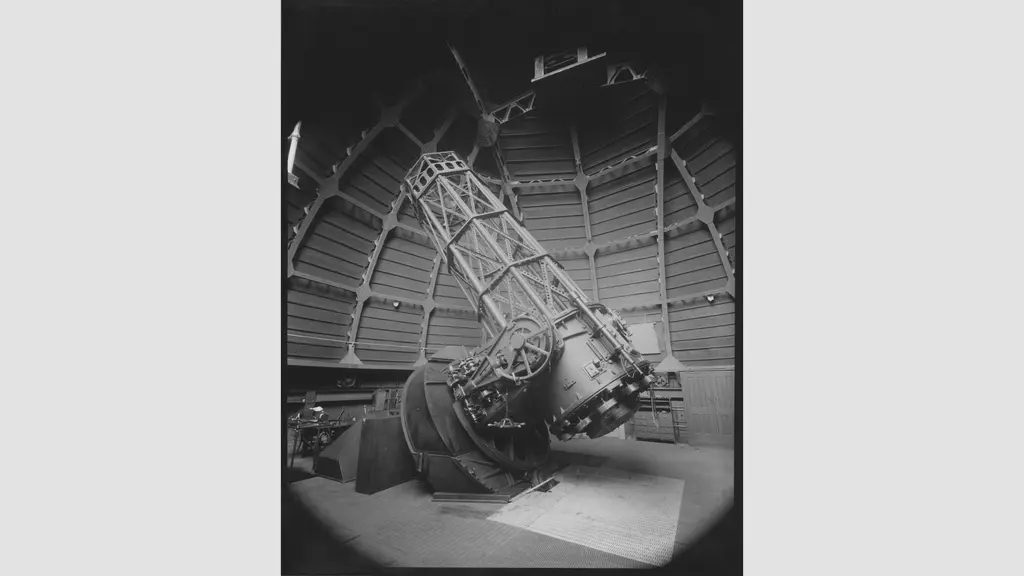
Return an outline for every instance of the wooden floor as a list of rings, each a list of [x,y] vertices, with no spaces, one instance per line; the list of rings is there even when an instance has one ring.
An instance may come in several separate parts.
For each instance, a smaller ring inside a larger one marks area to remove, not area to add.
[[[655,557],[620,549],[621,554],[611,553],[598,536],[568,537],[555,531],[531,529],[525,523],[508,522],[510,505],[473,503],[434,503],[425,487],[415,480],[372,495],[357,494],[353,482],[341,483],[318,477],[307,477],[289,484],[290,493],[328,529],[336,546],[345,547],[379,565],[397,567],[569,567],[576,568],[627,567],[645,568],[652,565],[638,559]],[[675,516],[675,534],[671,538],[673,553],[678,553],[701,534],[703,527],[713,521],[730,499],[733,485],[733,450],[726,448],[704,448],[608,438],[553,443],[551,468],[593,472],[605,477],[648,479],[683,492],[672,501],[678,512],[665,511],[669,522]],[[636,531],[635,520],[623,519],[623,526],[606,525],[608,539],[625,534],[623,530]],[[642,485],[622,482],[623,490],[642,489]],[[309,459],[296,459],[297,468],[309,467]],[[667,526],[652,517],[648,526]],[[584,507],[593,509],[600,505],[599,499]]]

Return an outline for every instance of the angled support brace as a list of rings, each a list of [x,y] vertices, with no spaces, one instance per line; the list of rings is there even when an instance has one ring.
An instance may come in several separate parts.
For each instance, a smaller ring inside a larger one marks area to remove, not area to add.
[[[452,45],[448,44],[449,49],[470,89],[481,115],[484,120],[497,123],[495,116],[488,111],[481,94],[472,78],[467,66],[459,53]],[[504,161],[500,143],[496,140],[492,148],[495,160],[498,166],[502,182],[502,192],[510,197],[515,217],[521,221],[522,217],[518,206],[517,199],[511,188],[511,179]],[[475,144],[472,152],[467,160],[468,166],[473,167],[478,152],[479,146]],[[530,105],[532,109],[532,99]]]
[[[718,287],[695,293],[686,294],[668,299],[667,304],[684,303],[689,303],[702,300],[706,300],[709,296],[714,297],[728,292],[724,286],[722,287]]]
[[[421,333],[419,343],[420,355],[414,365],[419,366],[426,362],[425,352],[428,334],[429,326],[435,305],[433,297],[441,264],[441,256],[439,251],[435,256],[433,263],[429,284],[426,293],[427,299],[424,305],[424,314],[421,326]]]
[[[489,112],[489,116],[491,116],[496,123],[503,124],[533,110],[536,95],[535,91],[531,90],[503,104],[498,106]]]
[[[305,239],[310,227],[315,220],[326,199],[339,194],[338,185],[340,181],[361,155],[384,129],[391,126],[397,125],[402,113],[412,101],[420,95],[424,89],[423,83],[419,81],[412,91],[401,101],[393,107],[382,109],[381,117],[376,125],[368,131],[364,131],[360,141],[349,150],[349,154],[340,164],[336,171],[330,177],[323,179],[313,176],[318,184],[318,191],[316,200],[311,209],[301,223],[288,249],[288,267],[290,271],[294,271],[294,262],[295,256]],[[308,173],[313,174],[300,163],[299,167]]]
[[[354,349],[354,342],[357,336],[362,314],[366,301],[373,294],[370,284],[380,258],[382,250],[392,230],[397,227],[406,227],[398,222],[398,216],[404,201],[410,200],[408,191],[403,188],[388,214],[384,220],[382,230],[378,238],[357,294],[357,303],[352,319],[349,336],[349,351],[342,363],[351,362],[360,363]],[[434,303],[432,295],[438,272],[436,264],[431,277],[431,283],[427,295],[427,300],[424,304],[424,318],[422,322],[422,331],[420,347],[420,356],[415,365],[427,362],[424,355],[426,332],[431,314],[434,308]],[[431,144],[435,145],[455,120],[456,110],[451,110],[441,126],[436,129]],[[437,255],[436,262],[441,258]]]
[[[359,290],[360,289],[346,285],[305,272],[300,271],[296,271],[293,276],[336,288],[358,296]],[[417,306],[423,306],[423,301],[388,294],[384,294],[373,290],[366,290],[366,295],[377,299],[397,301],[401,303]],[[445,304],[440,304],[435,302],[435,308],[459,312],[467,312],[471,313],[475,310],[467,306],[460,306]]]
[[[664,340],[666,351],[666,358],[673,357],[670,326],[669,327],[666,266],[665,233],[664,215],[665,211],[665,192],[664,188],[665,160],[667,149],[666,127],[667,107],[667,100],[664,95],[659,98],[658,117],[658,147],[656,195],[657,226],[658,255],[662,324]]]
[[[620,84],[622,84],[647,78],[647,69],[632,62],[623,62],[625,63],[610,64],[607,66],[606,83],[601,87],[605,87]]]
[[[693,177],[689,172],[685,161],[673,150],[671,153],[672,159],[698,207],[697,218],[706,224],[708,228],[727,275],[726,291],[735,298],[735,272],[728,258],[728,253],[722,242],[722,236],[718,231],[714,223],[714,211],[704,203],[704,194],[699,192]]]
[[[509,197],[511,202],[513,215],[522,222],[522,215],[518,203],[518,199],[512,188],[512,182],[503,159],[503,155],[501,149],[500,144],[496,141],[492,149],[501,174],[501,184],[503,194]]]
[[[423,147],[424,143],[420,141],[418,137],[414,134],[405,126],[400,122],[397,124],[397,128],[419,148]]]
[[[357,301],[355,310],[352,317],[348,339],[350,343],[347,358],[355,358],[354,363],[360,363],[354,351],[354,342],[357,336],[363,308],[367,300],[372,294],[370,284],[383,248],[390,234],[391,230],[397,227],[397,217],[403,203],[407,197],[407,193],[403,190],[395,201],[389,213],[383,223],[383,227],[368,261],[368,265],[357,293]],[[354,361],[342,359],[342,363]]]
[[[586,237],[585,249],[588,256],[591,282],[592,282],[592,295],[595,301],[599,301],[599,290],[596,272],[595,253],[593,242],[588,203],[587,190],[589,183],[589,178],[583,173],[577,127],[574,121],[570,126],[570,135],[573,149],[576,173],[574,183],[580,194]]]
[[[438,143],[444,136],[458,117],[458,111],[453,108],[449,112],[443,123],[435,131],[431,140],[420,145],[421,150],[421,154],[436,152]]]
[[[463,59],[456,49],[450,44],[448,44],[449,49],[453,55],[459,69],[470,89],[479,110],[486,116],[485,110],[486,110],[481,94],[474,82]]]
[[[703,104],[700,111],[683,126],[676,131],[669,139],[670,143],[673,143],[680,137],[692,128],[702,119],[707,116],[711,116],[713,115]]]

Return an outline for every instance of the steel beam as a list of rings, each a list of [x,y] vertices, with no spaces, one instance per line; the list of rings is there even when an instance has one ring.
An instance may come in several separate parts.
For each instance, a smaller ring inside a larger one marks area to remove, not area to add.
[[[460,70],[470,89],[478,108],[481,112],[482,115],[486,116],[486,108],[483,101],[482,96],[472,79],[467,66],[458,52],[451,44],[448,44],[449,49],[453,55]]]
[[[384,246],[391,232],[396,226],[398,213],[407,196],[406,192],[402,191],[392,206],[391,210],[384,221],[382,230],[375,244],[360,286],[357,292],[357,304],[350,327],[349,338],[349,352],[341,362],[359,362],[354,350],[363,308],[370,295],[370,284]]]
[[[294,277],[303,279],[319,283],[345,291],[354,295],[357,294],[358,289],[355,287],[340,283],[305,272],[297,270],[293,274]]]
[[[494,108],[487,113],[497,124],[502,124],[516,118],[533,110],[536,95],[535,91],[531,90],[516,97],[509,101]]]
[[[366,301],[374,294],[370,286],[381,252],[393,228],[400,227],[414,231],[424,237],[430,238],[425,232],[413,228],[399,222],[397,217],[405,200],[412,201],[407,192],[401,191],[388,214],[383,219],[383,228],[371,254],[367,268],[357,293],[357,304],[350,328],[349,341],[354,342],[357,336],[362,313]],[[413,303],[423,307],[424,315],[421,326],[420,357],[414,365],[418,365],[426,362],[424,354],[426,332],[430,316],[435,306],[432,295],[438,270],[436,265],[432,272],[426,302],[417,302],[390,296],[385,296],[395,301]],[[442,123],[435,131],[434,136],[429,144],[434,146],[455,120],[456,112],[453,108]],[[342,362],[359,362],[354,350],[355,344],[350,342],[348,355]],[[418,142],[414,135],[407,133],[414,142]],[[428,144],[420,143],[421,151]],[[354,199],[347,198],[355,204]],[[403,128],[399,122],[399,128]]]
[[[353,287],[301,271],[296,271],[293,276],[329,286],[357,295],[359,291],[358,287]],[[425,301],[411,299],[404,297],[387,294],[372,290],[364,291],[369,298],[385,301],[397,301],[401,303],[422,307]],[[435,303],[434,307],[438,309],[462,312],[475,313],[474,309],[470,307],[453,305],[440,303]]]
[[[344,192],[336,191],[337,192],[318,195],[314,201],[313,205],[307,213],[300,225],[308,219],[309,215],[320,210],[320,207],[316,204],[321,204],[331,197],[339,197],[365,211],[383,221],[389,216],[382,213],[359,200]],[[395,226],[401,228],[418,235],[429,238],[422,230],[401,222],[396,222]],[[311,178],[320,183],[324,181],[318,177],[311,174]],[[297,160],[297,165],[305,171],[305,165],[299,160]],[[293,264],[292,260],[289,260],[289,264]]]
[[[496,122],[494,115],[488,111],[463,59],[453,45],[447,44],[455,60],[473,95],[482,118],[486,121]],[[506,166],[501,149],[500,142],[496,139],[492,149],[502,183],[503,192],[509,195],[515,217],[521,221],[522,217],[519,211],[517,199],[510,186],[511,179]],[[472,168],[478,152],[478,145],[475,144],[473,151],[467,161],[467,165]],[[532,110],[532,99],[529,104]]]
[[[588,175],[588,178],[592,180],[605,173],[618,168],[623,168],[634,163],[642,160],[645,158],[658,153],[658,146],[656,145],[648,149],[630,156],[614,163],[601,168],[595,172]]]
[[[660,312],[663,302],[669,305],[688,302],[698,300],[705,300],[709,295],[714,296],[728,293],[725,286],[717,287],[702,291],[669,298],[663,301],[659,300],[655,300],[627,306],[623,306],[619,308],[622,311],[635,311],[649,309],[653,312],[656,311]]]
[[[513,214],[517,220],[521,222],[523,217],[518,206],[518,199],[512,188],[511,180],[503,159],[499,142],[497,140],[493,147],[493,152],[501,174],[501,183],[503,193],[509,196]]]
[[[343,192],[338,191],[333,195],[347,201],[383,221],[388,219],[389,215],[382,213],[375,209],[368,206],[361,201]],[[402,228],[414,234],[429,238],[426,233],[419,229],[396,220],[395,227]]]
[[[581,156],[576,125],[574,121],[570,126],[570,133],[574,156],[576,173],[576,177],[574,183],[580,194],[583,211],[583,217],[585,226],[587,243],[592,241],[592,236],[587,197],[587,188],[589,183],[589,179],[582,169]]]
[[[698,207],[697,218],[706,224],[727,275],[727,282],[726,287],[729,294],[735,297],[735,272],[728,258],[728,253],[722,242],[721,235],[717,230],[713,220],[715,211],[706,205],[704,201],[704,196],[697,188],[694,177],[689,172],[685,160],[681,159],[674,149],[670,155],[687,186]]]
[[[411,364],[372,364],[362,363],[358,364],[346,363],[340,363],[328,360],[314,360],[288,357],[287,362],[288,366],[302,366],[352,369],[370,371],[388,370],[405,371],[412,372],[417,367]]]
[[[589,183],[589,179],[583,171],[582,166],[577,127],[574,120],[570,125],[570,135],[573,149],[576,173],[574,183],[580,194],[586,238],[586,250],[589,262],[590,275],[592,283],[592,296],[595,301],[599,301],[599,289],[596,272],[595,253],[592,242],[592,233],[589,212],[587,190]]]
[[[703,117],[713,115],[706,107],[702,105],[701,110],[683,126],[673,133],[669,139],[670,143],[673,143],[680,137],[700,121]]]
[[[716,213],[736,203],[736,198],[734,197],[725,201],[720,204],[713,207],[714,212]]]
[[[606,252],[617,252],[619,248],[638,241],[646,237],[657,236],[658,230],[654,229],[648,232],[631,236],[627,238],[615,239],[601,243],[592,243],[591,246],[595,251]],[[585,253],[588,249],[586,245],[581,247],[568,247],[549,250],[549,252],[553,257],[560,258],[568,256],[578,256]],[[666,233],[676,228],[690,224],[698,220],[697,216],[692,216],[685,219],[677,221],[665,227],[664,229]],[[730,205],[726,202],[722,207]]]
[[[665,247],[664,202],[665,193],[664,186],[665,158],[667,150],[666,132],[667,98],[663,95],[659,98],[658,117],[657,181],[656,188],[657,201],[658,255],[662,319],[665,345],[667,356],[673,356],[669,323],[667,297],[666,256]]]
[[[436,152],[438,142],[447,132],[457,118],[458,114],[458,109],[452,108],[443,122],[435,131],[431,140],[420,145],[421,154],[426,153]]]
[[[441,254],[438,252],[434,259],[430,281],[426,293],[429,300],[433,303],[436,288],[442,262]]]
[[[729,293],[725,286],[718,287],[695,293],[686,294],[665,300],[667,304],[672,304],[697,300],[705,299],[709,296],[716,296],[723,293]]]
[[[627,83],[638,80],[645,79],[647,75],[647,68],[638,65],[632,62],[625,62],[623,63],[611,64],[607,65],[606,83],[601,86],[604,87]]]
[[[424,315],[421,326],[421,333],[419,341],[420,356],[415,365],[420,365],[426,362],[425,352],[430,322],[435,307],[435,303],[433,297],[442,260],[439,251],[435,256],[432,267],[429,284],[426,293],[427,300],[424,304]]]
[[[402,113],[414,99],[418,97],[425,87],[421,80],[406,97],[392,108],[381,109],[381,116],[375,126],[368,131],[363,132],[362,137],[332,175],[325,179],[321,179],[300,164],[301,168],[312,176],[318,182],[318,195],[313,207],[300,224],[299,228],[288,249],[288,260],[290,268],[294,268],[294,259],[326,198],[338,194],[338,185],[341,179],[361,155],[385,128],[396,124]]]
[[[400,122],[397,124],[397,128],[417,146],[417,147],[422,149],[424,143],[419,140],[419,138]]]

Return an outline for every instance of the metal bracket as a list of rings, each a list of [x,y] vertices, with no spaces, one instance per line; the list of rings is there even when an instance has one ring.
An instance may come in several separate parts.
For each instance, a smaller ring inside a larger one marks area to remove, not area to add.
[[[531,90],[491,110],[489,114],[497,124],[502,124],[533,110],[536,94],[535,92]]]
[[[535,59],[535,75],[532,81],[536,82],[557,73],[573,68],[600,58],[606,55],[606,53],[601,53],[590,57],[585,46],[573,50],[569,50],[556,54],[544,56],[537,56]]]
[[[582,367],[587,374],[593,379],[599,375],[605,370],[601,367],[595,365],[593,361],[585,363]]]
[[[607,65],[607,80],[603,87],[626,83],[646,78],[647,74],[646,68],[642,68],[631,62],[624,62],[626,63],[612,64]]]

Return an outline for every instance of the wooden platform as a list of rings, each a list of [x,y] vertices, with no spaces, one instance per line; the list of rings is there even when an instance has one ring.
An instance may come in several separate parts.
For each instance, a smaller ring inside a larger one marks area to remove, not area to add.
[[[602,537],[611,540],[633,529],[624,525],[637,520],[626,513],[605,515],[583,536],[550,532],[558,528],[561,516],[554,516],[540,523],[537,530],[498,521],[503,508],[517,504],[483,503],[431,502],[431,494],[421,482],[414,480],[371,495],[357,494],[352,483],[344,484],[314,477],[292,483],[289,489],[331,529],[338,546],[348,546],[380,565],[400,567],[569,567],[574,568],[651,567],[639,557],[655,562],[665,557],[665,544],[660,544],[657,552],[623,549],[617,554],[601,544]],[[575,484],[589,486],[590,497],[609,498],[608,486],[597,489],[592,481],[581,481],[578,472],[618,479],[627,493],[631,486],[630,475],[650,483],[678,486],[681,493],[671,506],[678,508],[663,519],[648,514],[648,529],[656,530],[663,541],[674,522],[675,530],[670,539],[673,553],[679,553],[728,502],[733,486],[733,450],[722,448],[698,448],[606,438],[554,443],[549,469],[576,474]],[[569,492],[563,489],[555,494],[565,498]]]

